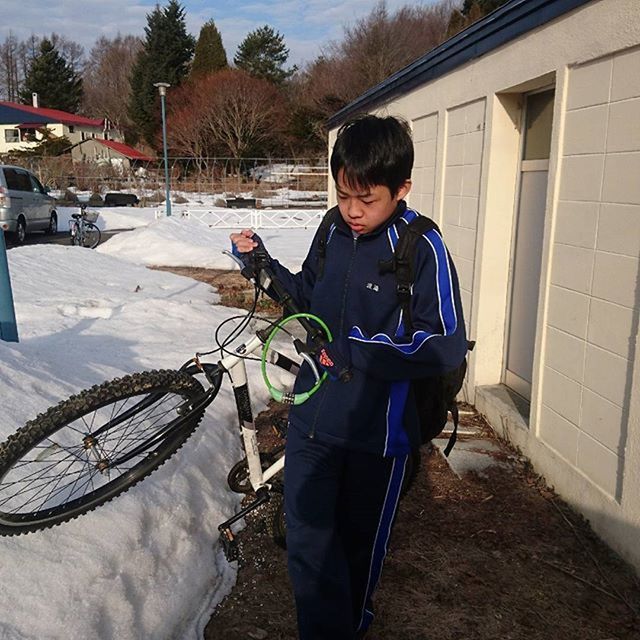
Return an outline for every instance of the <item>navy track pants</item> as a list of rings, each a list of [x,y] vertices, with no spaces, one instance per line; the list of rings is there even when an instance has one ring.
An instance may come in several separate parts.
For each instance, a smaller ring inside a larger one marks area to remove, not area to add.
[[[373,618],[371,598],[381,573],[406,467],[407,457],[387,458],[374,454],[350,450],[309,438],[290,426],[287,437],[285,471],[285,506],[287,529],[287,548],[289,573],[295,596],[300,640],[353,640],[358,633],[367,629]]]

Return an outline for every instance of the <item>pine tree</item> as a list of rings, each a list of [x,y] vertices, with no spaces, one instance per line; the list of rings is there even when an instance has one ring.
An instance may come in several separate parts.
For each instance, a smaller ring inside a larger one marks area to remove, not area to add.
[[[289,50],[285,45],[283,36],[269,26],[265,25],[248,34],[238,48],[234,60],[236,66],[244,70],[255,77],[267,80],[275,84],[281,84],[298,70],[295,66],[287,70],[283,68],[289,56]]]
[[[75,72],[72,66],[65,61],[51,41],[45,38],[41,41],[38,52],[30,64],[20,96],[21,101],[25,104],[32,104],[32,93],[38,93],[40,106],[75,113],[79,108],[82,98],[82,79]]]
[[[223,45],[220,33],[216,26],[214,21],[210,20],[202,26],[197,43],[195,47],[195,53],[191,69],[191,77],[201,76],[222,70],[228,67],[227,57]]]
[[[143,137],[150,145],[156,146],[156,135],[160,122],[158,102],[158,91],[153,85],[158,82],[167,82],[173,87],[178,86],[188,73],[188,66],[193,54],[195,42],[193,37],[186,32],[185,11],[177,0],[170,0],[165,8],[158,6],[148,15],[143,48],[138,55],[132,71],[129,107],[129,114],[137,129],[138,135]]]

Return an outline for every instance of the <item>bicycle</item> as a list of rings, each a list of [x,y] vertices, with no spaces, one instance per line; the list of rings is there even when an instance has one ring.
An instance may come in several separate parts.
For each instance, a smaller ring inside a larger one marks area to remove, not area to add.
[[[87,248],[93,249],[100,243],[101,233],[95,223],[99,216],[98,212],[92,211],[87,211],[87,205],[84,203],[79,204],[81,212],[72,214],[73,219],[70,223],[70,241],[72,246],[81,246]]]
[[[286,541],[283,501],[284,487],[281,473],[284,467],[284,445],[265,454],[259,452],[245,361],[260,350],[263,378],[273,398],[288,405],[304,402],[323,384],[328,375],[318,370],[313,355],[332,335],[321,319],[300,311],[269,268],[267,255],[256,250],[252,266],[242,268],[242,275],[254,282],[255,294],[252,308],[235,329],[221,343],[218,336],[224,324],[239,317],[228,318],[216,328],[215,341],[223,357],[216,363],[205,363],[200,358],[216,351],[197,354],[176,370],[157,370],[131,374],[91,387],[50,408],[10,436],[0,447],[0,535],[14,535],[33,532],[60,524],[90,511],[123,493],[160,466],[179,449],[199,425],[206,408],[215,399],[226,373],[232,384],[245,457],[234,465],[228,473],[227,482],[233,492],[256,495],[250,503],[218,526],[223,551],[230,561],[238,558],[238,546],[230,526],[269,501],[267,528],[276,543],[284,548]],[[297,375],[301,363],[271,347],[278,331],[289,333],[297,352],[313,369],[315,384],[310,390],[295,394],[275,389],[266,373],[267,362]],[[282,320],[270,321],[249,340],[231,351],[226,348],[243,331],[254,316],[259,293],[270,289],[287,314]],[[306,340],[295,338],[285,326],[297,320],[306,334]],[[405,477],[413,478],[419,457],[410,455],[411,469]],[[344,371],[341,381],[348,382],[352,372]],[[203,376],[207,389],[195,376]]]

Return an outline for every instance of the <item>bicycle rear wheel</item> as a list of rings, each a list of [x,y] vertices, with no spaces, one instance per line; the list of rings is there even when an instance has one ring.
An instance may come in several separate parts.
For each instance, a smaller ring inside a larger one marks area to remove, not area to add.
[[[92,223],[86,222],[85,221],[82,239],[82,247],[93,249],[100,243],[101,233],[98,227]]]
[[[159,370],[133,374],[95,386],[65,400],[29,422],[0,445],[0,535],[13,535],[36,531],[65,522],[91,510],[124,492],[161,465],[184,443],[198,425],[211,398],[219,390],[221,375],[217,377],[213,390],[206,394],[200,382],[184,371]]]

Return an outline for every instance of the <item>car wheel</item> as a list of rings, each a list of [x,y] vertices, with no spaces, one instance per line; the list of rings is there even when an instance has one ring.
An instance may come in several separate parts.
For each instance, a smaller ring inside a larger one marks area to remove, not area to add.
[[[49,226],[48,227],[46,231],[47,235],[54,235],[58,232],[57,216],[56,212],[52,212],[50,218]]]
[[[14,237],[17,244],[21,245],[24,243],[26,236],[26,224],[25,220],[22,216],[17,220],[16,231]]]

